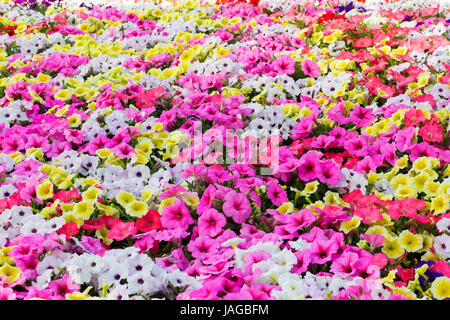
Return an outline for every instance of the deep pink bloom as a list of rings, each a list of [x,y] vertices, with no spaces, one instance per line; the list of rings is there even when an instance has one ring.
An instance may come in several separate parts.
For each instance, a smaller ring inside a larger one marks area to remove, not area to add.
[[[190,224],[194,223],[191,215],[188,209],[182,200],[178,199],[173,204],[166,207],[162,210],[162,214],[161,221],[163,227],[169,229],[176,229],[180,228],[182,230],[186,230]]]
[[[280,55],[273,61],[272,65],[275,71],[280,74],[293,74],[295,71],[295,60],[286,55]]]
[[[319,161],[318,165],[316,167],[317,176],[320,182],[332,185],[334,185],[338,184],[342,176],[341,171],[338,165],[332,160],[327,160],[325,161]]]
[[[298,166],[297,170],[299,178],[303,181],[306,182],[313,180],[317,177],[317,167],[319,162],[322,155],[320,152],[316,151],[309,151],[301,157],[299,166]]]
[[[304,74],[313,78],[315,78],[320,74],[321,70],[319,66],[318,66],[316,62],[309,60],[303,60],[301,64],[302,70]]]
[[[208,209],[199,217],[198,222],[199,232],[200,234],[210,236],[208,237],[213,237],[219,234],[222,230],[226,223],[226,218],[220,213],[215,209],[211,208]]]
[[[71,279],[70,275],[66,273],[66,274],[63,275],[61,279],[51,281],[48,286],[48,288],[52,290],[54,294],[56,299],[64,299],[66,294],[69,294],[75,291],[79,291],[79,286]]]
[[[108,233],[108,237],[109,239],[113,239],[117,241],[120,241],[126,238],[135,234],[136,234],[137,230],[134,222],[116,222],[111,228]]]
[[[220,246],[220,245],[218,241],[207,236],[199,236],[194,240],[190,242],[187,246],[188,250],[191,252],[193,257],[202,260],[212,255],[216,254]]]
[[[231,190],[225,195],[224,199],[223,210],[224,214],[228,217],[232,217],[233,221],[239,224],[244,223],[250,215],[252,211],[251,207],[250,202],[245,194],[239,193],[233,190]]]
[[[285,191],[278,183],[274,181],[275,182],[270,183],[267,189],[267,195],[274,205],[279,206],[285,202],[288,201],[286,189]]]
[[[319,239],[319,240],[313,242],[310,248],[311,252],[311,263],[316,264],[323,264],[329,261],[331,261],[332,255],[337,252],[338,248],[338,243],[334,240]]]

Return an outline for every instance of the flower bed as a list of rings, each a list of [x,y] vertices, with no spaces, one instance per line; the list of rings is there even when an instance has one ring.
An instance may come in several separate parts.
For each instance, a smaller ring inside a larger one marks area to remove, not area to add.
[[[444,1],[415,2],[353,1],[221,1],[217,3],[190,1],[105,1],[102,5],[70,1],[15,1],[0,2],[0,245],[0,298],[7,299],[174,299],[183,300],[232,299],[450,299],[450,153],[449,146],[450,86],[450,6]]]

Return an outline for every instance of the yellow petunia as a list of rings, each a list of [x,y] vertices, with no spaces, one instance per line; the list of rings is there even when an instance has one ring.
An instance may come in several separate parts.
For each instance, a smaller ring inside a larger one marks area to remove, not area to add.
[[[7,263],[0,267],[0,276],[6,276],[6,280],[5,283],[9,285],[13,284],[20,279],[21,274],[22,272],[20,268],[17,268],[12,266]]]
[[[75,205],[73,209],[73,214],[78,218],[85,220],[89,219],[91,215],[94,211],[95,209],[93,204],[92,201],[87,200],[83,200]]]
[[[391,239],[387,238],[384,239],[383,247],[382,248],[382,252],[386,254],[389,258],[396,259],[403,255],[405,251],[399,244],[399,239],[396,237]]]
[[[48,180],[43,180],[40,185],[36,188],[36,194],[37,198],[44,201],[45,200],[53,199],[54,191],[53,183]]]
[[[143,216],[148,213],[149,208],[146,202],[134,200],[126,205],[125,209],[126,209],[127,214],[133,217],[139,218]]]
[[[450,298],[450,279],[447,277],[441,276],[443,277],[439,277],[434,280],[431,286],[431,291],[433,295],[433,297],[439,299],[443,299]]]
[[[416,252],[423,248],[423,239],[420,235],[416,234],[414,234],[408,230],[404,230],[399,234],[398,241],[399,245],[408,252]]]
[[[121,191],[116,197],[116,201],[121,205],[124,207],[125,207],[132,202],[136,200],[134,195],[124,191]]]

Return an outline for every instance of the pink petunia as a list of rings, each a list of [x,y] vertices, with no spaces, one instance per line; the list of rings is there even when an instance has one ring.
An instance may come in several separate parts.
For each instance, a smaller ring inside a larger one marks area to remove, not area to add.
[[[287,74],[289,75],[294,73],[295,71],[295,60],[286,55],[280,55],[273,61],[272,65],[275,71],[280,74]]]
[[[166,207],[162,211],[161,222],[163,227],[169,229],[177,229],[186,230],[190,224],[194,223],[191,215],[188,209],[182,200],[178,199],[172,204]]]
[[[288,201],[286,189],[285,191],[277,182],[274,182],[270,183],[267,189],[267,195],[272,202],[273,204],[278,206],[282,204],[287,201]]]
[[[207,210],[199,217],[198,221],[199,233],[203,235],[206,235],[210,237],[214,237],[219,234],[222,230],[226,223],[226,218],[220,213],[215,209],[212,208]]]
[[[223,210],[224,214],[228,217],[232,217],[233,221],[239,224],[244,223],[250,215],[252,211],[251,207],[250,202],[245,194],[239,193],[231,189],[224,197]]]
[[[317,78],[321,71],[320,67],[318,66],[316,62],[309,60],[303,60],[301,64],[302,70],[304,74],[313,78]]]

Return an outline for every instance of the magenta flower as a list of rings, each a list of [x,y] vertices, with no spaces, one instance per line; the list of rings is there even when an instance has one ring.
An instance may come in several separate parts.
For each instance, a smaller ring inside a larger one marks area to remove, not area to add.
[[[289,75],[294,73],[295,71],[295,60],[286,55],[280,55],[273,61],[272,65],[275,71],[276,72],[280,74],[287,74]]]
[[[295,255],[297,259],[297,263],[292,266],[291,272],[295,273],[300,275],[308,270],[308,268],[311,263],[310,250],[308,249],[304,249],[306,250],[298,251],[294,252],[294,256]]]
[[[341,171],[338,165],[332,160],[328,160],[324,161],[320,161],[316,168],[317,176],[320,182],[332,185],[334,185],[338,184],[342,176]]]
[[[161,221],[163,227],[169,229],[176,229],[180,228],[182,230],[186,230],[190,224],[194,223],[191,215],[188,209],[182,200],[178,199],[173,204],[166,207],[162,210],[162,214]]]
[[[198,214],[202,214],[206,210],[210,208],[214,199],[217,189],[211,184],[205,189],[197,207],[197,212]]]
[[[267,189],[267,195],[274,205],[279,206],[285,202],[288,201],[286,189],[285,191],[277,182],[274,182],[270,183]]]
[[[48,288],[52,290],[54,292],[56,300],[57,299],[64,299],[66,294],[69,294],[75,291],[79,291],[79,286],[71,279],[70,275],[66,273],[66,274],[63,275],[61,279],[51,281],[48,286]]]
[[[359,258],[358,254],[352,252],[346,251],[346,252],[342,254],[339,258],[335,259],[332,263],[330,269],[331,272],[341,275],[343,277],[349,277],[353,275],[355,271],[354,264]]]
[[[220,246],[220,245],[217,240],[215,240],[207,236],[199,236],[194,240],[190,242],[187,246],[188,250],[191,252],[193,257],[196,258],[203,260],[209,256],[216,254]]]
[[[233,221],[239,224],[244,223],[250,215],[252,211],[251,207],[250,202],[245,194],[239,193],[233,190],[231,190],[226,194],[224,198],[223,209],[224,214],[228,217],[232,217]]]
[[[349,115],[349,117],[350,121],[357,125],[359,128],[364,127],[371,125],[372,121],[375,119],[371,112],[372,111],[368,108],[364,108],[359,106],[355,106],[351,111]]]
[[[305,182],[307,182],[313,180],[317,177],[317,168],[318,162],[319,162],[322,155],[320,152],[316,151],[309,151],[309,152],[303,155],[300,160],[300,163],[297,169],[298,175],[301,180]]]
[[[319,239],[319,240],[313,242],[310,248],[311,252],[311,263],[316,264],[323,264],[332,260],[332,255],[336,253],[338,249],[338,243],[334,240]]]
[[[226,223],[226,218],[220,213],[215,209],[211,208],[206,210],[199,218],[198,221],[199,233],[211,237],[213,237],[219,234]]]
[[[304,74],[313,78],[317,78],[321,71],[320,67],[318,66],[316,62],[309,60],[303,60],[301,64],[302,70]]]

